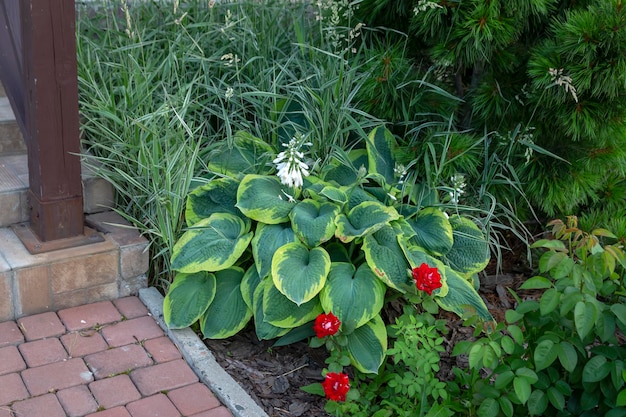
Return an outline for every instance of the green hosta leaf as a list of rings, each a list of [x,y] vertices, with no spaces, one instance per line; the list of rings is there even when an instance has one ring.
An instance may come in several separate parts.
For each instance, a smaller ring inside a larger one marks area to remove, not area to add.
[[[255,329],[256,334],[259,340],[270,340],[284,335],[288,333],[290,329],[277,327],[272,325],[265,320],[263,308],[263,303],[265,291],[270,286],[274,286],[270,278],[267,277],[261,281],[254,291],[253,300],[253,310]]]
[[[445,279],[448,289],[447,295],[443,297],[435,297],[436,302],[444,309],[455,313],[462,317],[469,317],[475,314],[479,316],[482,320],[488,321],[492,321],[493,319],[484,302],[474,287],[464,278],[449,267],[445,267],[442,277],[445,275]]]
[[[237,207],[248,217],[257,221],[269,224],[277,224],[289,221],[289,214],[296,203],[295,201],[290,201],[290,193],[294,193],[291,189],[283,186],[277,177],[250,174],[245,176],[238,187],[237,198]]]
[[[394,136],[386,127],[380,126],[371,131],[366,140],[366,145],[368,156],[369,172],[379,174],[384,178],[387,184],[392,184],[396,181],[394,172],[395,166],[395,149],[397,146]]]
[[[365,236],[362,247],[367,263],[371,269],[381,280],[389,286],[402,292],[406,291],[407,285],[407,270],[410,268],[408,262],[398,242],[398,237],[394,228],[390,226],[385,226],[373,234]]]
[[[263,303],[264,320],[274,326],[282,328],[295,328],[315,319],[320,314],[323,312],[318,296],[305,303],[298,305],[293,302],[286,297],[273,285],[268,284],[265,289]]]
[[[334,263],[331,267],[326,284],[320,293],[320,299],[324,311],[331,312],[338,317],[342,324],[341,329],[343,334],[348,334],[369,321],[381,311],[383,305],[386,288],[366,264],[362,264],[356,271],[352,263]]]
[[[254,293],[261,280],[256,268],[253,264],[245,273],[242,279],[241,286],[241,291],[243,299],[246,304],[250,309],[254,309]]]
[[[554,346],[554,342],[551,340],[544,340],[539,342],[537,346],[534,351],[534,359],[537,372],[548,367],[557,359],[558,354],[558,350]]]
[[[406,220],[412,227],[416,234],[414,238],[417,244],[422,247],[428,252],[436,256],[442,256],[449,252],[453,245],[453,232],[451,224],[445,214],[437,208],[426,208],[419,211],[417,216],[413,219]]]
[[[591,358],[585,365],[583,369],[582,378],[583,383],[589,383],[598,382],[604,379],[610,374],[611,370],[611,363],[607,361],[606,357],[598,355]]]
[[[468,277],[483,270],[487,265],[490,258],[489,245],[480,229],[469,219],[456,215],[452,215],[449,220],[452,227],[454,243],[449,252],[445,254],[444,258],[453,269]]]
[[[243,299],[241,289],[241,284],[244,274],[242,269],[237,267],[233,267],[215,273],[216,286],[215,297],[213,301],[200,319],[200,328],[205,338],[214,339],[221,339],[229,337],[240,331],[248,322],[252,316],[252,311]]]
[[[314,298],[324,286],[331,266],[330,257],[323,248],[317,247],[310,250],[304,245],[298,242],[285,244],[277,250],[273,258],[271,272],[274,284],[285,296],[296,304],[300,305]]]
[[[342,214],[337,217],[336,224],[337,224],[336,235],[342,242],[350,242],[355,238],[360,237],[378,230],[390,222],[399,218],[398,214],[393,207],[388,207],[379,202],[371,201],[365,201],[350,210],[347,216]]]
[[[195,189],[188,195],[186,204],[185,217],[187,225],[191,226],[204,218],[208,218],[214,213],[229,213],[243,218],[245,217],[240,210],[235,207],[237,190],[239,183],[237,180],[229,177],[215,179],[208,183]]]
[[[297,204],[292,210],[289,215],[294,232],[307,246],[312,247],[319,246],[320,244],[329,240],[333,237],[336,229],[335,220],[341,209],[335,204],[331,203],[321,203],[310,199],[306,199]]]
[[[585,338],[590,332],[593,328],[597,318],[597,309],[593,303],[581,301],[576,304],[574,311],[574,318],[575,326],[581,340]]]
[[[201,220],[183,234],[174,246],[171,264],[172,269],[184,273],[191,273],[204,270],[209,271],[216,271],[228,268],[234,264],[244,252],[253,237],[245,223],[240,217],[226,213],[216,213],[207,218]]]
[[[273,225],[269,225],[262,223],[258,223],[255,235],[251,242],[252,250],[253,255],[258,273],[259,277],[266,277],[270,272],[272,259],[277,249],[287,243],[297,242],[297,238],[292,228],[290,223],[284,223]]]
[[[170,287],[168,292],[164,299],[163,309],[164,319],[169,328],[175,329],[184,328],[189,326],[198,320],[207,309],[213,300],[216,292],[216,288],[215,275],[201,270],[200,272],[188,274],[182,273],[178,273]]]
[[[364,373],[377,373],[384,360],[387,348],[387,334],[385,324],[380,316],[376,315],[372,320],[356,329],[351,334],[347,335],[347,348],[354,366],[360,371]]]
[[[233,137],[234,147],[221,150],[218,152],[213,152],[208,159],[208,167],[210,171],[236,177],[242,174],[254,172],[262,156],[274,154],[274,149],[264,141],[244,131],[237,131]]]

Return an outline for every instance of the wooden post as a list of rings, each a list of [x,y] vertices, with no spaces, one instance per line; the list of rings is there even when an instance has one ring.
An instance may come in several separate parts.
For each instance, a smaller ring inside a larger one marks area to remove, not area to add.
[[[25,89],[25,133],[28,149],[28,163],[30,183],[29,195],[30,201],[30,228],[41,242],[77,237],[84,234],[83,200],[82,195],[80,152],[75,25],[75,0],[20,0],[21,9],[24,83]]]

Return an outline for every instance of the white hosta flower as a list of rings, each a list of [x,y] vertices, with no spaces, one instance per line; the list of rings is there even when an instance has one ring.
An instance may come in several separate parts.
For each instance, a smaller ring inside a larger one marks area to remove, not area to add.
[[[303,160],[305,155],[299,150],[301,146],[306,145],[310,146],[310,143],[301,143],[296,138],[292,138],[288,144],[283,144],[287,149],[284,151],[279,153],[273,161],[278,170],[277,175],[280,179],[282,184],[294,187],[301,187],[303,184],[303,177],[309,176],[309,167]]]
[[[456,174],[451,177],[452,189],[449,193],[450,198],[452,204],[458,204],[460,195],[464,193],[464,190],[466,186],[465,179],[464,175],[460,174]]]
[[[426,11],[430,8],[431,9],[439,8],[443,9],[444,7],[441,5],[433,1],[424,0],[420,0],[417,5],[413,10],[413,13],[416,15],[422,12]]]

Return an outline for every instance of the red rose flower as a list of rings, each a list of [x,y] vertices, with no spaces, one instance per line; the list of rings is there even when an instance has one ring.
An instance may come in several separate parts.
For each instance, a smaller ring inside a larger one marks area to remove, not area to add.
[[[427,263],[422,263],[419,267],[412,270],[413,279],[418,290],[425,291],[428,295],[432,295],[432,292],[436,289],[442,287],[441,281],[441,277],[439,273],[437,268],[433,268],[429,267]]]
[[[326,336],[334,335],[338,331],[341,324],[340,320],[331,312],[327,314],[322,313],[318,316],[315,321],[313,328],[318,338],[322,338]]]
[[[326,374],[325,379],[322,383],[322,386],[327,399],[334,401],[346,401],[346,395],[350,388],[349,378],[347,374],[343,373],[338,373],[330,372]]]

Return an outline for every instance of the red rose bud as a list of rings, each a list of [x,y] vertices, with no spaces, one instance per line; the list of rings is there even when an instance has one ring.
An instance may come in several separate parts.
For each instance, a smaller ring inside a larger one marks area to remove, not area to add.
[[[425,291],[428,295],[432,295],[432,292],[436,289],[442,287],[441,281],[441,277],[439,273],[437,268],[433,268],[429,267],[427,263],[422,263],[419,267],[412,270],[413,279],[418,290]]]
[[[334,401],[346,401],[346,396],[350,388],[349,378],[347,374],[343,373],[336,373],[330,372],[326,374],[325,379],[322,383],[322,386],[327,399]]]
[[[318,338],[322,338],[326,336],[331,336],[337,333],[340,327],[341,323],[339,319],[334,315],[330,311],[327,315],[323,313],[318,316],[315,321],[313,328]]]

